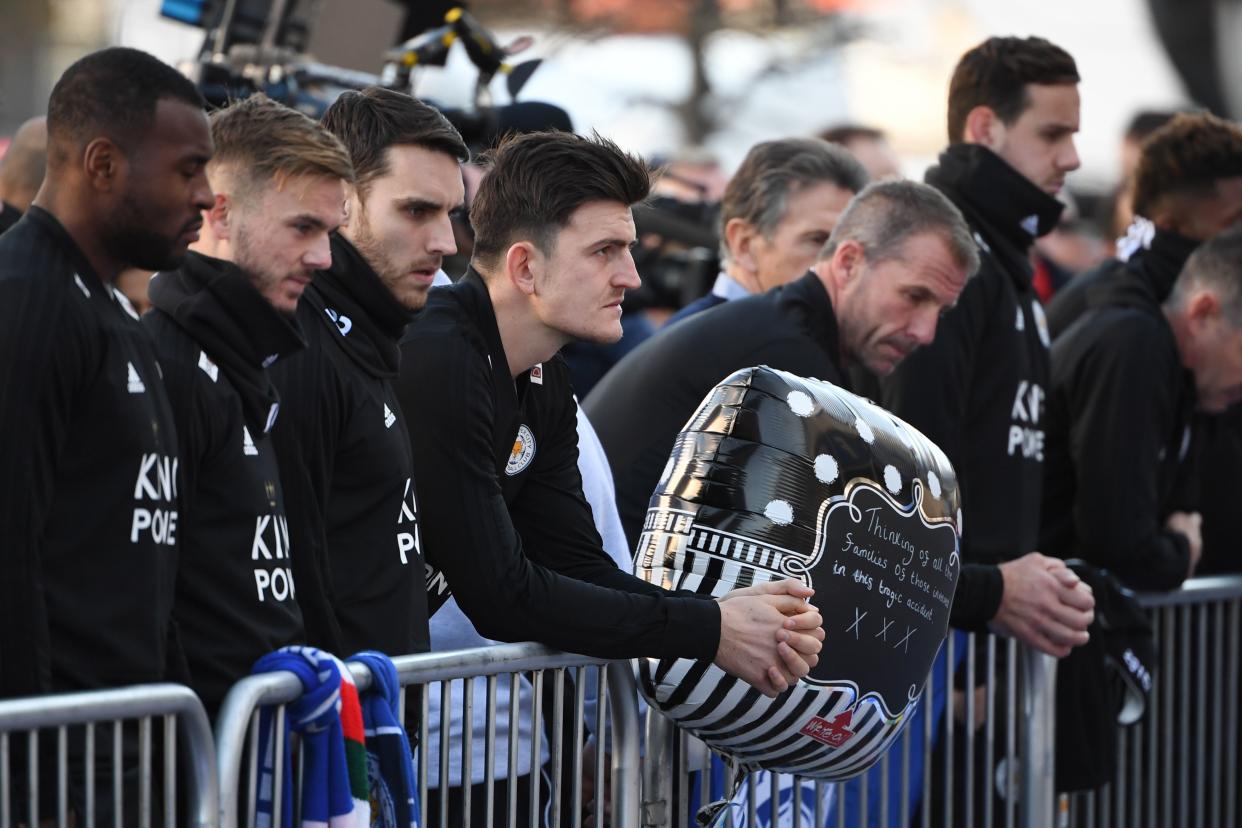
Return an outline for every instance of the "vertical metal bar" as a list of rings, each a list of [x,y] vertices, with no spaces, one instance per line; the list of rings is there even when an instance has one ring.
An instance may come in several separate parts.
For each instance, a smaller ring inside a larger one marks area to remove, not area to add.
[[[473,752],[474,678],[464,678],[463,683],[463,713],[461,777],[462,797],[462,825],[471,826],[471,796],[473,784]],[[448,734],[444,733],[441,738],[447,738]]]
[[[1100,789],[1097,799],[1100,810],[1099,817],[1102,828],[1111,828],[1112,824],[1111,812],[1112,796],[1112,784],[1110,782]]]
[[[123,720],[118,719],[114,722],[113,731],[112,755],[113,763],[113,802],[114,824],[119,825],[124,824],[122,820],[124,811],[123,806],[123,754],[122,750],[123,734]]]
[[[888,826],[889,822],[889,795],[890,751],[886,750],[882,757],[880,773],[880,826]]]
[[[596,828],[604,828],[604,818],[606,809],[603,803],[603,792],[609,788],[605,782],[605,751],[597,749],[595,753],[595,789],[596,793],[595,824]],[[608,719],[605,711],[609,701],[608,685],[605,665],[597,666],[596,681],[598,698],[596,709],[596,734],[602,734],[606,732]],[[613,790],[614,805],[618,791]]]
[[[923,754],[921,804],[922,824],[921,828],[931,828],[931,815],[934,799],[932,789],[933,727],[935,712],[933,698],[934,694],[935,674],[934,666],[923,695],[924,719],[923,723],[924,735],[922,750]],[[839,812],[844,812],[844,804],[842,800],[837,807]],[[844,793],[845,783],[838,787],[838,793]]]
[[[902,744],[901,757],[901,790],[899,816],[899,825],[903,828],[910,825],[910,807],[911,801],[910,778],[910,756],[911,728],[907,727],[903,730],[901,740]],[[817,820],[817,825],[823,825],[822,820]],[[886,824],[883,828],[889,828]],[[817,806],[819,801],[817,796]]]
[[[420,802],[420,826],[429,825],[428,800],[428,781],[429,767],[432,757],[427,756],[427,746],[429,742],[429,687],[424,684],[419,686],[420,694],[419,735],[419,768],[417,784],[419,788]]]
[[[580,667],[575,667],[574,674],[575,694],[573,719],[573,744],[571,786],[571,809],[570,822],[571,828],[580,828],[583,805],[582,798],[583,739],[582,730],[585,719],[585,705],[586,683],[584,679],[584,670]],[[596,734],[595,751],[605,750],[607,743],[603,734]]]
[[[1127,756],[1127,728],[1121,727],[1118,735],[1116,751],[1116,770],[1114,785],[1116,796],[1116,825],[1125,826],[1130,824],[1127,820],[1126,803],[1127,788],[1126,784]]]
[[[971,827],[974,822],[974,805],[973,801],[975,768],[974,741],[976,727],[975,723],[976,635],[968,632],[966,641],[965,722],[962,735],[965,750],[964,775],[964,811],[962,825]]]
[[[95,807],[96,787],[95,773],[96,755],[95,722],[87,722],[84,727],[85,777],[84,828],[94,828],[96,821]],[[0,824],[7,825],[7,820],[0,817]]]
[[[1210,821],[1212,828],[1218,828],[1221,824],[1223,798],[1231,796],[1231,783],[1229,777],[1222,776],[1223,760],[1222,727],[1212,727],[1211,732],[1211,757],[1209,762],[1212,782],[1210,789],[1212,791]],[[1212,664],[1218,669],[1224,664],[1225,612],[1225,603],[1217,602],[1212,607],[1212,619],[1210,627],[1213,650]],[[1222,716],[1225,710],[1225,703],[1223,695],[1223,681],[1217,680],[1212,683],[1212,698],[1211,707],[1216,716]],[[1229,738],[1236,738],[1235,734]]]
[[[672,752],[674,733],[672,725],[659,712],[653,703],[647,708],[646,733],[646,759],[643,763],[642,808],[642,821],[645,826],[665,826],[670,824],[670,786],[675,770],[672,764]]]
[[[987,828],[994,828],[994,800],[995,738],[996,734],[995,721],[996,645],[996,636],[989,633],[986,637],[985,676],[985,721],[983,815],[983,825]]]
[[[1009,637],[1006,641],[1007,653],[1006,665],[1007,683],[1006,691],[1007,701],[1006,726],[1006,757],[1004,778],[1005,792],[1005,818],[1006,828],[1014,828],[1017,814],[1018,800],[1018,790],[1014,783],[1015,777],[1015,764],[1017,736],[1017,719],[1019,715],[1017,670],[1018,652],[1017,640]]]
[[[448,828],[451,787],[450,769],[451,731],[452,680],[440,681],[440,717],[438,742],[439,746],[438,769],[440,810],[438,823],[441,828]],[[467,783],[463,768],[461,779],[462,784]],[[514,772],[511,768],[510,773],[511,782],[514,777]],[[469,726],[468,722],[463,726]]]
[[[507,797],[507,825],[514,828],[518,825],[517,820],[518,739],[519,735],[519,675],[515,673],[510,673],[510,682],[508,736]]]
[[[1159,783],[1157,772],[1158,761],[1162,743],[1158,736],[1158,730],[1162,721],[1161,697],[1168,677],[1158,667],[1154,672],[1151,697],[1144,727],[1146,728],[1146,768],[1147,828],[1157,828],[1158,820]],[[1162,642],[1161,615],[1160,611],[1148,611],[1153,627],[1153,638],[1156,643]]]
[[[1190,679],[1191,673],[1189,661],[1191,653],[1190,630],[1191,625],[1190,606],[1180,606],[1178,616],[1180,651],[1178,703],[1179,713],[1179,755],[1177,780],[1178,798],[1178,826],[1188,826],[1189,822],[1191,788],[1189,775],[1191,750],[1190,742],[1191,728],[1189,701],[1191,697]]]
[[[846,824],[845,790],[846,786],[856,784],[856,778],[847,782],[841,782],[837,783],[836,809],[837,815],[836,828],[845,828]],[[925,808],[924,812],[925,820],[929,809]]]
[[[39,780],[38,775],[38,732],[36,728],[28,733],[28,805],[29,821],[28,826],[40,826],[38,803]]]
[[[814,785],[814,824],[815,828],[820,828],[825,825],[826,816],[823,805],[827,783],[819,780],[815,780]],[[903,826],[908,824],[908,822],[902,822]]]
[[[954,690],[956,633],[951,629],[945,640],[946,662],[946,701],[943,730],[944,735],[943,739],[946,759],[944,763],[945,773],[944,820],[946,826],[956,825],[953,818],[954,766]]]
[[[164,781],[165,828],[176,828],[176,771],[177,767],[176,716],[167,714],[163,716],[164,730],[164,766],[165,770]]]
[[[152,813],[152,776],[151,753],[151,717],[144,716],[139,719],[139,761],[140,765],[139,788],[139,823],[142,828],[150,828]]]
[[[282,819],[283,803],[284,770],[285,758],[286,706],[282,704],[277,706],[273,718],[272,746],[274,759],[273,764],[272,807],[272,824],[276,826],[283,825]]]
[[[1240,816],[1237,812],[1239,790],[1242,786],[1239,780],[1237,735],[1239,731],[1239,681],[1240,639],[1242,627],[1242,600],[1234,600],[1229,604],[1228,637],[1226,644],[1226,690],[1225,697],[1228,701],[1225,720],[1226,734],[1225,744],[1226,748],[1225,775],[1231,786],[1226,799],[1224,825],[1231,826],[1238,824],[1236,818]]]
[[[1020,771],[1022,796],[1023,828],[1044,828],[1052,823],[1052,808],[1054,800],[1055,735],[1055,689],[1056,659],[1023,646],[1023,707],[1024,718],[1022,731]]]
[[[495,776],[497,697],[497,676],[493,674],[486,677],[487,708],[485,728],[484,759],[484,785],[485,789],[484,824],[495,825]]]
[[[768,778],[768,803],[771,808],[771,812],[775,814],[780,813],[780,773],[769,773]]]
[[[8,732],[0,732],[0,826],[7,828],[12,825],[11,816],[10,786],[11,784],[9,736]]]
[[[1096,795],[1095,791],[1090,791],[1085,795],[1086,805],[1086,828],[1095,828],[1096,816]]]
[[[679,729],[674,731],[675,735],[672,742],[672,767],[677,776],[676,798],[670,818],[672,824],[677,824],[684,814],[690,813],[690,790],[692,773],[688,763],[689,749],[689,735]],[[707,804],[710,798],[708,794],[710,771],[698,772],[700,783],[698,800],[695,811]],[[732,826],[732,815],[726,815],[727,826]]]
[[[863,773],[857,777],[859,788],[858,826],[865,826],[869,824],[868,812],[869,810],[869,773]]]
[[[1202,827],[1205,823],[1205,780],[1209,772],[1206,763],[1206,750],[1208,743],[1206,726],[1207,702],[1207,643],[1209,632],[1207,625],[1207,606],[1201,604],[1193,608],[1194,618],[1194,636],[1197,641],[1196,658],[1197,685],[1195,695],[1196,704],[1195,715],[1195,748],[1194,799],[1195,805],[1194,814],[1195,824]]]
[[[565,668],[555,668],[553,675],[553,690],[554,694],[553,711],[554,716],[552,741],[550,748],[552,767],[552,779],[550,785],[551,815],[551,828],[560,828],[561,818],[562,782],[563,774],[564,706],[563,700],[565,679]]]
[[[257,779],[259,774],[260,762],[258,750],[260,713],[257,709],[251,714],[248,735],[249,776],[247,784],[247,799],[246,822],[247,828],[255,828],[257,808]]]
[[[532,736],[530,766],[530,788],[529,825],[534,828],[539,825],[541,767],[543,679],[544,670],[534,670],[532,677]],[[602,682],[604,678],[601,672],[600,681]],[[601,759],[603,752],[599,751]]]
[[[757,825],[757,815],[758,781],[756,773],[752,772],[746,775],[745,782],[747,786],[747,827]],[[726,799],[731,799],[728,795],[733,788],[736,771],[732,765],[729,765],[724,793]],[[733,823],[733,812],[731,807],[728,811],[728,823],[731,827]],[[704,779],[704,788],[709,782],[708,777],[711,771],[705,771],[702,775]]]
[[[68,816],[68,761],[67,728],[60,725],[56,731],[57,741],[57,828],[67,828]]]
[[[1142,783],[1143,760],[1145,747],[1144,732],[1143,727],[1132,727],[1131,731],[1133,748],[1131,752],[1131,759],[1130,766],[1131,780],[1130,785],[1133,791],[1132,798],[1134,809],[1134,816],[1131,821],[1133,825],[1138,826],[1142,824],[1142,816],[1144,812],[1143,804],[1145,796]]]
[[[1175,631],[1174,614],[1175,608],[1167,607],[1161,611],[1164,624],[1164,638],[1161,650],[1165,692],[1161,739],[1162,764],[1160,777],[1163,781],[1162,814],[1161,826],[1173,826],[1174,784],[1174,753],[1173,704],[1176,685],[1176,674],[1174,668],[1174,637]]]

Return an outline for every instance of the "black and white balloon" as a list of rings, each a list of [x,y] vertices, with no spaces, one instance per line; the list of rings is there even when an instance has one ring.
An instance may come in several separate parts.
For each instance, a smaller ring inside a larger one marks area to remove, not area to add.
[[[816,589],[812,601],[823,615],[826,638],[819,662],[807,677],[774,700],[707,662],[679,659],[640,661],[641,685],[650,702],[679,725],[729,756],[742,768],[790,772],[823,779],[844,779],[863,772],[882,755],[912,713],[945,633],[958,574],[961,519],[955,473],[941,450],[915,429],[873,403],[828,383],[758,366],[735,373],[713,388],[681,433],[649,506],[635,560],[636,575],[663,586],[717,596],[759,582],[795,577]]]

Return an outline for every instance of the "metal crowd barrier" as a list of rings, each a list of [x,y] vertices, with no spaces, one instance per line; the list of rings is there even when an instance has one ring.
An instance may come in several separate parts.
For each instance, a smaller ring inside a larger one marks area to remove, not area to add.
[[[497,745],[496,683],[507,680],[516,699],[519,680],[530,680],[537,703],[549,696],[551,753],[547,824],[579,827],[583,822],[583,749],[587,675],[594,672],[599,693],[594,733],[609,733],[605,750],[594,751],[593,790],[612,790],[610,815],[601,807],[594,807],[592,825],[603,828],[606,819],[613,826],[637,826],[640,789],[637,693],[631,665],[563,653],[535,644],[524,643],[394,658],[403,693],[439,682],[442,702],[440,722],[429,722],[427,694],[420,691],[421,711],[417,737],[413,744],[421,809],[420,826],[448,825],[449,738],[440,738],[440,756],[424,756],[430,726],[447,733],[455,680],[465,683],[459,701],[466,723],[474,717],[474,681],[486,682],[486,735],[481,746],[475,744],[471,728],[465,726],[460,745],[464,780],[476,751],[482,749],[487,773],[482,803],[473,802],[470,784],[460,786],[462,822],[469,825],[472,808],[481,810],[487,825],[540,825],[541,773],[530,773],[530,812],[518,813],[516,786],[507,786],[503,803],[496,801],[494,767],[500,750],[506,750],[507,768],[517,768],[519,751],[528,750],[533,770],[541,766],[544,704],[534,703],[530,745],[519,745],[517,710],[508,711],[509,737],[505,745]],[[276,728],[284,727],[283,706],[301,694],[301,683],[290,672],[251,676],[235,685],[224,702],[216,725],[218,774],[220,784],[219,825],[235,828],[242,816],[253,826],[256,792],[253,772],[256,763],[258,710],[261,706],[277,705]],[[427,774],[431,761],[439,768],[441,811],[429,814]],[[365,666],[349,664],[360,692],[370,687],[371,677]],[[279,777],[271,799],[278,810],[282,798]],[[572,746],[567,756],[559,747],[566,737]],[[574,690],[566,707],[570,680]]]
[[[1138,596],[1153,622],[1158,651],[1158,660],[1149,707],[1142,721],[1122,730],[1117,749],[1117,771],[1112,782],[1097,791],[1065,797],[1060,804],[1060,826],[1083,828],[1190,826],[1234,828],[1242,817],[1242,771],[1239,767],[1238,745],[1242,738],[1239,668],[1242,652],[1242,575],[1193,578],[1178,591]]]
[[[836,784],[772,774],[749,774],[714,824],[730,827],[772,825],[794,828],[944,826],[996,826],[1030,828],[1051,826],[1055,798],[1052,786],[1055,660],[996,636],[956,633],[947,638],[910,723],[878,764],[857,778]],[[699,810],[732,790],[736,775],[731,768],[708,762],[706,746],[681,732],[654,710],[648,711],[643,800],[644,828],[692,825]]]
[[[208,721],[200,700],[188,687],[172,684],[152,684],[0,701],[0,828],[18,825],[37,826],[53,820],[59,828],[70,825],[92,828],[97,824],[208,828],[216,824],[218,805],[214,746]],[[159,742],[153,747],[153,735],[157,729]]]

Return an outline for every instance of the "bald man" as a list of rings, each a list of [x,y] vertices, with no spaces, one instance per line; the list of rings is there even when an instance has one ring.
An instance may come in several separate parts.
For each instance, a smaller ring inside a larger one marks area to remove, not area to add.
[[[40,116],[28,120],[19,127],[8,149],[0,159],[0,234],[4,232],[19,220],[31,203],[40,187],[46,170],[47,142],[46,117]]]

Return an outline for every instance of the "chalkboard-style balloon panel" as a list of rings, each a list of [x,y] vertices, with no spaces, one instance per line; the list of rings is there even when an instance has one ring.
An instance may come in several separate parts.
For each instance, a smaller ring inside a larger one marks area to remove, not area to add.
[[[958,551],[961,518],[955,473],[941,450],[911,426],[868,401],[827,383],[761,367],[735,372],[712,390],[683,430],[653,496],[635,558],[636,573],[650,582],[718,597],[736,588],[792,576],[815,588],[813,602],[823,615],[826,639],[817,668],[790,690],[771,700],[707,662],[679,659],[641,661],[643,692],[665,715],[746,767],[841,780],[863,772],[883,754],[913,710],[945,633],[960,566]]]

